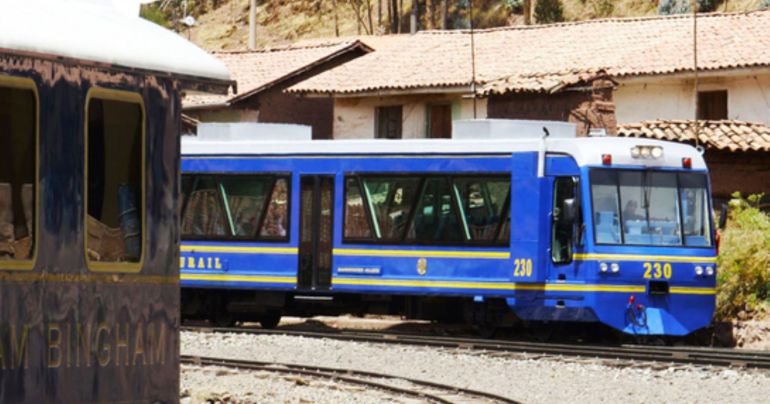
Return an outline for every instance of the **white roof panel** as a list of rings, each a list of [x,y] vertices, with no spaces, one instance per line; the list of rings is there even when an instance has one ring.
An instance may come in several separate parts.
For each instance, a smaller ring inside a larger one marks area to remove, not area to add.
[[[137,16],[131,16],[112,6],[111,2],[101,3],[92,0],[0,0],[0,49],[8,49],[117,65],[125,67],[172,73],[216,80],[229,80],[229,73],[220,61],[177,34]]]
[[[540,148],[540,139],[425,139],[383,140],[324,140],[302,141],[234,140],[200,139],[191,136],[182,138],[182,156],[198,155],[202,156],[319,155],[414,155],[418,157],[422,155],[450,154],[455,155],[474,155],[509,154],[515,152],[538,152]],[[693,147],[685,144],[648,139],[616,137],[609,136],[597,138],[549,138],[545,140],[547,152],[564,154],[572,156],[580,166],[602,165],[602,154],[612,154],[612,165],[631,165],[636,166],[682,168],[682,158],[692,158],[692,169],[705,169],[706,165],[701,154]],[[663,156],[659,159],[632,158],[631,148],[638,145],[660,145],[663,149]]]

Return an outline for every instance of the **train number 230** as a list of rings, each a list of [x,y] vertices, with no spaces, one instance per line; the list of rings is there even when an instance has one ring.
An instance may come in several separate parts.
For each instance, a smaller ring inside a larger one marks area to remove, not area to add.
[[[532,259],[526,259],[522,258],[520,259],[515,259],[514,262],[515,268],[513,273],[514,277],[528,277],[532,275],[533,266]]]
[[[659,279],[661,278],[670,279],[672,275],[672,267],[670,263],[666,263],[662,264],[659,262],[650,263],[652,262],[644,262],[643,266],[645,270],[643,277],[646,279]]]

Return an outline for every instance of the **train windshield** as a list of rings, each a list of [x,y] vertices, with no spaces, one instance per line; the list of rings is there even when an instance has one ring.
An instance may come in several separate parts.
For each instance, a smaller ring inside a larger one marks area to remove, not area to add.
[[[705,174],[646,171],[616,170],[597,169],[592,171],[590,175],[595,237],[596,244],[708,247],[712,245],[707,179]]]

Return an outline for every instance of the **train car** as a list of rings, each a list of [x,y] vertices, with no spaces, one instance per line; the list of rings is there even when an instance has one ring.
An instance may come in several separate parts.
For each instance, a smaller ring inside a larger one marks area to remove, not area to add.
[[[178,224],[179,127],[182,91],[226,92],[230,84],[227,70],[215,59],[177,35],[138,17],[121,13],[102,1],[3,1],[0,16],[0,236],[0,403],[86,402],[177,402],[179,398],[179,345]]]
[[[282,313],[306,315],[331,312],[400,313],[408,317],[442,320],[462,319],[493,327],[511,317],[529,321],[602,323],[628,334],[682,336],[709,325],[714,310],[716,250],[707,169],[700,152],[688,145],[644,139],[609,137],[575,137],[575,126],[565,123],[492,120],[455,121],[453,139],[315,141],[270,129],[214,126],[202,129],[198,138],[182,139],[183,192],[181,273],[183,318],[207,318],[219,324],[258,320],[266,327],[275,326]]]

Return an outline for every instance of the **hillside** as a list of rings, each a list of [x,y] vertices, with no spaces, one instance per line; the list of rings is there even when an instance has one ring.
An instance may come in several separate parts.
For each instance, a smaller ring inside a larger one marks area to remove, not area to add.
[[[262,48],[315,38],[364,34],[383,34],[409,31],[412,1],[419,3],[418,25],[420,29],[467,28],[469,0],[257,0],[257,46]],[[180,23],[169,23],[181,20],[182,10],[167,0],[144,8],[143,15],[177,30],[207,50],[245,49],[248,38],[248,18],[249,0],[190,0],[189,11],[197,20],[196,25],[189,29]],[[631,17],[657,14],[660,8],[668,6],[673,10],[686,6],[687,0],[561,0],[540,0],[541,4],[531,0],[534,4],[532,22],[555,20],[572,21],[611,17]],[[525,23],[523,12],[524,0],[474,0],[474,26],[484,28]],[[770,5],[770,0],[698,0],[699,4],[715,11],[749,11]],[[388,3],[400,8],[399,18],[394,18],[392,23],[388,23]],[[555,12],[544,5],[561,3],[561,9]]]

